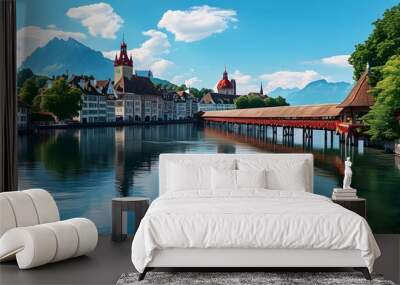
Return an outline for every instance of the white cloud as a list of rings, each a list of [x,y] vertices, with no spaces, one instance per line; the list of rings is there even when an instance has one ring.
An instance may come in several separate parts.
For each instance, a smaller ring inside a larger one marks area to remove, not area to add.
[[[104,38],[111,39],[116,39],[116,33],[121,27],[124,21],[118,14],[114,12],[113,8],[109,4],[101,2],[99,3],[71,8],[67,12],[67,16],[74,19],[80,20],[82,25],[88,29],[89,33],[93,36],[100,36]]]
[[[159,76],[165,73],[170,67],[174,65],[172,61],[162,58],[162,56],[169,53],[169,49],[171,46],[165,33],[153,29],[143,32],[143,35],[150,37],[140,45],[140,47],[128,50],[128,54],[132,55],[135,69],[151,69],[155,76]],[[109,51],[103,52],[103,55],[108,58],[114,60],[117,53],[119,53],[119,50]]]
[[[86,38],[85,34],[77,32],[68,32],[60,30],[52,29],[43,29],[39,27],[35,26],[27,26],[18,30],[17,35],[17,66],[19,67],[25,59],[33,53],[36,49],[44,46],[51,40],[56,37],[66,40],[66,39],[71,38],[81,41]]]
[[[184,84],[188,87],[203,88],[201,87],[205,87],[199,84],[203,82],[201,79],[199,79],[194,68],[188,68],[190,69],[186,72],[180,74],[176,74],[176,75],[172,77],[171,82],[177,85],[181,85]]]
[[[197,87],[200,85],[197,85],[203,81],[196,77],[192,77],[190,78],[185,80],[184,83],[187,87]]]
[[[165,73],[168,69],[174,65],[175,64],[171,61],[164,59],[157,59],[159,60],[155,60],[150,66],[150,68],[155,75],[158,76],[159,76]]]
[[[237,84],[246,84],[250,83],[253,79],[251,75],[241,73],[239,70],[235,70],[235,72],[230,76],[234,79],[235,79]]]
[[[205,5],[205,6],[192,7],[190,10],[169,10],[164,13],[158,24],[158,28],[164,28],[175,35],[175,41],[191,42],[198,41],[208,37],[216,33],[220,33],[226,30],[231,22],[237,22],[236,14],[237,16],[236,10],[222,9]]]
[[[324,64],[337,66],[342,67],[353,67],[349,64],[348,60],[350,56],[351,55],[337,55],[333,56],[327,57],[321,59],[321,62]]]
[[[186,79],[184,79],[188,77],[184,74],[177,74],[179,75],[175,75],[171,80],[172,83],[177,85],[181,85]]]
[[[248,74],[241,73],[240,70],[235,70],[233,74],[230,77],[236,81],[237,94],[242,95],[246,95],[251,92],[258,92],[260,87],[259,85],[260,83],[252,76]]]
[[[286,88],[303,88],[309,83],[316,80],[324,78],[318,72],[311,70],[307,70],[299,72],[291,71],[280,71],[268,74],[264,74],[260,76],[261,79],[267,81],[267,85],[265,87],[265,91],[269,92],[279,87]]]
[[[47,26],[49,29],[56,29],[57,28],[56,25],[52,24],[51,24]]]

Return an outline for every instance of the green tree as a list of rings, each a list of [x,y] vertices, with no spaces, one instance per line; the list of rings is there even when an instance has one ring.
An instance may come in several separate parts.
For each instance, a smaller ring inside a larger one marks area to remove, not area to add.
[[[51,112],[55,115],[61,120],[69,119],[74,116],[78,115],[78,112],[81,108],[81,92],[79,89],[69,86],[66,80],[61,78],[54,81],[51,88],[47,89],[42,96],[40,105],[41,109],[47,111]]]
[[[372,139],[386,139],[390,140],[400,138],[400,124],[396,117],[400,112],[400,55],[397,55],[390,58],[382,69],[382,78],[372,90],[372,94],[376,97],[376,102],[369,112],[363,117],[364,121],[369,127],[368,133]]]
[[[354,68],[354,79],[357,81],[366,69],[368,63],[371,68],[370,71],[369,81],[372,86],[375,86],[382,78],[382,68],[391,56],[400,54],[400,4],[399,4],[384,12],[382,19],[379,19],[373,23],[374,27],[374,30],[365,42],[360,44],[356,45],[355,50],[351,55],[349,59],[350,64],[352,64]]]
[[[200,96],[199,95],[199,90],[197,88],[193,87],[189,87],[188,90],[189,88],[189,93],[196,97]]]
[[[42,96],[38,95],[40,96],[37,96],[33,99],[31,108],[32,112],[39,112],[41,109],[41,102]]]
[[[205,88],[201,88],[200,92],[200,96],[202,97],[209,93],[214,92],[212,89]]]
[[[181,84],[183,85],[177,86],[175,91],[186,91],[187,90],[187,86],[185,84]]]
[[[275,98],[269,97],[265,98],[267,99],[261,99],[263,98],[258,95],[244,95],[240,96],[235,100],[235,104],[237,109],[254,108],[266,107],[287,106],[289,105],[283,97],[279,96]]]
[[[286,101],[286,99],[280,96],[279,96],[275,98],[269,97],[266,99],[265,100],[265,105],[268,107],[284,106],[288,106],[289,105]]]
[[[250,108],[257,108],[264,107],[266,106],[265,102],[260,96],[254,95],[247,95]]]
[[[235,101],[235,105],[237,109],[243,109],[250,108],[248,97],[245,95],[241,96],[239,96]]]
[[[17,87],[20,88],[21,88],[26,80],[34,76],[34,74],[31,69],[27,68],[25,69],[21,69],[17,74]]]
[[[31,105],[35,97],[37,96],[39,89],[36,84],[36,82],[34,78],[32,77],[24,81],[21,89],[20,90],[19,94],[23,102],[27,103],[27,104]]]

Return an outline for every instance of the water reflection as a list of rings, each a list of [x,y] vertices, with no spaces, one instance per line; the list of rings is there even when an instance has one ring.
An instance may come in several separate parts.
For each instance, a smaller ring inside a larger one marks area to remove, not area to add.
[[[296,131],[293,145],[289,146],[280,141],[281,130],[278,130],[278,143],[272,143],[269,137],[239,135],[209,128],[200,129],[192,125],[167,125],[146,127],[136,126],[112,128],[97,128],[77,130],[61,130],[43,131],[30,135],[19,136],[19,188],[24,189],[34,187],[42,187],[52,192],[59,206],[62,218],[81,216],[93,219],[103,233],[110,232],[111,218],[111,198],[118,196],[146,196],[154,200],[158,195],[158,157],[160,153],[244,153],[267,152],[313,152],[315,161],[314,192],[329,196],[333,188],[340,185],[343,172],[343,160],[345,156],[351,156],[354,163],[354,186],[358,188],[359,195],[368,199],[368,219],[375,232],[384,233],[400,232],[400,196],[398,186],[400,182],[400,166],[399,158],[368,148],[340,148],[337,137],[333,137],[332,143],[324,144],[324,133],[314,133],[314,143],[312,147],[304,147],[300,142],[301,134]]]

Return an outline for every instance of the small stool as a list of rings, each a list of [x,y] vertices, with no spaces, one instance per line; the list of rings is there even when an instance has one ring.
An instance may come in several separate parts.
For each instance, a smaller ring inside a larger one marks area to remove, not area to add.
[[[136,231],[150,204],[150,199],[143,197],[123,197],[119,198],[112,198],[112,241],[124,241],[127,237],[127,211],[133,211],[135,214],[135,231]]]

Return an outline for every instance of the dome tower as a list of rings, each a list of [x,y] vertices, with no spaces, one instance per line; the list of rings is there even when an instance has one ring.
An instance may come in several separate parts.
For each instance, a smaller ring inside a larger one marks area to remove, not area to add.
[[[226,70],[226,66],[224,71],[222,79],[217,83],[217,87],[218,93],[228,95],[236,95],[235,93],[236,85],[234,80],[229,80],[227,71]]]

